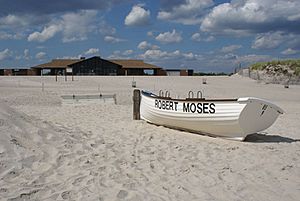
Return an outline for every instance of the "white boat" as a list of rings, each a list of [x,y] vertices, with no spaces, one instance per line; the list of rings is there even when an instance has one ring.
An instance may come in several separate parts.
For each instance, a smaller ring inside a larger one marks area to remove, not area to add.
[[[256,133],[266,129],[272,125],[280,114],[285,113],[281,108],[265,100],[253,97],[249,97],[234,99],[210,99],[198,98],[176,99],[158,96],[150,92],[141,91],[140,113],[141,119],[146,120],[147,122],[172,128],[190,131],[207,135],[221,137],[229,139],[242,141],[247,135]]]

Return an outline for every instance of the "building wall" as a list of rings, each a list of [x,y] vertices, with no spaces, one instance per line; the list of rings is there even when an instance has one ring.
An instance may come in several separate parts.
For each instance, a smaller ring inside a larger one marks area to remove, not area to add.
[[[28,75],[32,76],[34,75],[38,75],[36,69],[0,69],[0,75],[9,76],[24,76]]]
[[[13,75],[12,69],[4,69],[4,74],[5,76],[9,76]]]
[[[180,76],[181,75],[181,71],[167,71],[167,76]]]
[[[70,65],[70,67],[72,67],[74,76],[75,75],[118,75],[122,73],[121,70],[121,66],[117,64],[111,62],[100,58],[101,57],[93,57],[88,59],[87,59],[77,63]]]
[[[186,70],[180,70],[180,76],[188,76],[188,71]]]
[[[139,69],[141,68],[133,69],[135,68],[131,69],[123,69],[124,73],[124,75],[145,75],[144,70],[145,69]]]
[[[28,69],[27,71],[27,75],[31,76],[40,75],[40,71],[37,69]]]
[[[13,69],[12,71],[12,75],[17,76],[26,76],[28,72],[28,69]]]
[[[166,76],[167,75],[166,71],[162,69],[158,69],[158,71],[157,69],[155,75],[162,76]]]

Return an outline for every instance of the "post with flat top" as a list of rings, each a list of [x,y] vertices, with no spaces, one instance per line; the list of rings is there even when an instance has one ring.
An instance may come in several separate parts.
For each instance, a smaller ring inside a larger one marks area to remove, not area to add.
[[[133,92],[133,119],[136,120],[140,120],[140,104],[141,98],[140,91],[139,89],[135,89]]]

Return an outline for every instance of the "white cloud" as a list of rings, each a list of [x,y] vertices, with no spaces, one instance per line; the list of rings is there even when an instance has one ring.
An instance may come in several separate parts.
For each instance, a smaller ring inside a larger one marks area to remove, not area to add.
[[[31,20],[33,20],[31,16],[28,15],[24,16],[19,16],[10,14],[6,16],[0,18],[0,28],[16,28],[29,25]]]
[[[16,40],[21,39],[25,36],[21,33],[17,33],[13,34],[2,31],[0,31],[0,40],[9,40],[13,39]]]
[[[54,37],[57,33],[62,33],[63,37],[62,41],[65,42],[79,41],[87,39],[87,34],[95,30],[97,28],[93,24],[95,20],[96,14],[97,16],[97,11],[87,10],[83,10],[75,13],[67,13],[63,15],[58,19],[55,19],[49,23],[49,25],[45,27],[41,32],[35,32],[31,33],[28,37],[28,41],[32,41],[43,42],[48,40]]]
[[[113,43],[117,43],[127,41],[124,39],[119,38],[112,36],[105,36],[104,39],[105,42]]]
[[[68,13],[63,15],[62,17],[63,21],[62,20],[63,28],[63,42],[81,41],[87,39],[87,34],[96,30],[96,26],[94,26],[95,20],[97,15],[97,11],[93,10],[85,10],[75,13]]]
[[[91,48],[84,53],[86,55],[91,55],[99,53],[99,49],[97,48]]]
[[[276,48],[286,40],[287,36],[282,32],[267,32],[269,33],[259,34],[258,34],[253,42],[251,47],[255,49],[271,49]]]
[[[179,51],[181,50],[176,50],[172,52],[170,52],[159,50],[148,50],[143,54],[139,55],[140,58],[148,60],[153,60],[157,61],[162,60],[172,60],[176,59],[176,60],[180,59],[189,60],[193,60],[198,58],[198,55],[196,55],[190,52],[188,53],[183,53]]]
[[[293,55],[299,53],[299,51],[297,50],[291,49],[293,48],[287,48],[289,49],[285,49],[285,50],[281,52],[281,54],[286,55]]]
[[[133,54],[134,51],[132,50],[125,50],[123,53],[123,55],[127,56]]]
[[[1,51],[0,52],[0,61],[4,60],[9,59],[12,57],[13,53],[12,51],[7,48],[5,50]]]
[[[251,55],[247,55],[239,56],[236,61],[236,62],[241,63],[250,64],[258,62],[263,62],[272,60],[272,57],[268,55],[263,55],[249,54]]]
[[[178,43],[182,41],[181,33],[176,32],[176,30],[174,30],[171,32],[160,33],[155,39],[160,42],[163,43]]]
[[[133,5],[131,12],[126,16],[125,21],[125,25],[130,26],[140,26],[149,24],[150,18],[150,11],[148,10],[146,10],[139,5],[135,5],[134,7]]]
[[[103,35],[114,35],[116,32],[116,28],[113,27],[108,24],[103,20],[102,20],[100,24],[99,32]]]
[[[221,52],[226,53],[230,53],[235,51],[236,50],[240,49],[242,46],[240,45],[230,45],[228,46],[224,46],[221,50]]]
[[[152,49],[158,49],[160,48],[156,45],[151,45],[153,44],[146,42],[148,41],[143,41],[139,43],[138,48],[139,49],[143,50]]]
[[[200,33],[194,33],[191,37],[191,39],[194,41],[198,41],[199,43],[202,39]]]
[[[38,52],[35,56],[35,58],[40,60],[44,58],[45,58],[46,54],[45,52]]]
[[[155,36],[154,35],[153,31],[148,31],[147,34],[147,36],[151,37]]]
[[[43,42],[55,36],[58,32],[62,31],[62,26],[58,24],[53,24],[49,26],[44,28],[42,32],[35,32],[31,33],[28,37],[28,41],[32,41]]]
[[[24,49],[24,54],[23,58],[27,60],[31,59],[30,58],[30,56],[29,49]]]
[[[126,50],[122,52],[118,50],[116,51],[115,51],[107,58],[112,59],[131,59],[132,57],[133,56],[129,56],[131,55],[135,52],[132,50]]]
[[[201,33],[195,33],[191,36],[191,40],[199,42],[202,41],[206,42],[210,42],[215,40],[215,37],[213,36],[207,36],[203,37],[199,34]]]
[[[209,37],[202,39],[206,42],[210,42],[215,40],[215,37],[213,36],[207,36]]]
[[[181,23],[186,25],[190,25],[199,24],[202,20],[203,15],[206,13],[207,8],[208,8],[214,4],[212,0],[186,0],[181,4],[173,6],[171,10],[164,11],[160,11],[158,14],[157,18],[161,20],[167,20],[176,22]]]
[[[296,26],[299,25],[300,21],[299,13],[300,1],[272,0],[236,0],[229,3],[224,3],[217,6],[213,8],[211,12],[206,16],[201,25],[201,30],[203,31],[219,33],[232,33],[240,35],[246,34],[257,33],[262,33],[272,31],[277,31],[296,32],[300,30]]]

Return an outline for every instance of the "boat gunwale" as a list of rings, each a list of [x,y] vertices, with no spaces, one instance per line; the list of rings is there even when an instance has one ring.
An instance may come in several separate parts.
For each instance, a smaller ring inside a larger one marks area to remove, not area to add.
[[[191,98],[179,99],[168,97],[164,97],[156,95],[152,93],[144,92],[146,91],[141,91],[141,94],[147,97],[155,99],[161,99],[166,100],[179,101],[188,102],[195,101],[196,103],[196,101],[200,102],[198,101],[205,102],[234,102],[239,100],[237,98],[231,99],[213,99],[197,98]],[[151,96],[151,94],[153,95],[155,96]]]

